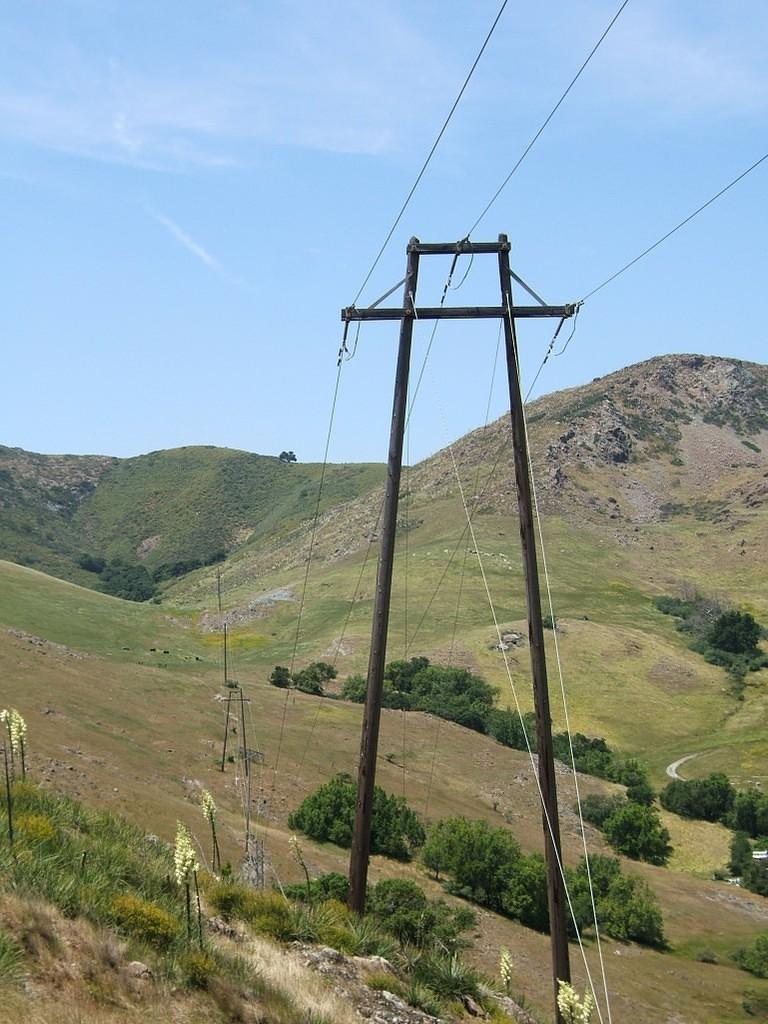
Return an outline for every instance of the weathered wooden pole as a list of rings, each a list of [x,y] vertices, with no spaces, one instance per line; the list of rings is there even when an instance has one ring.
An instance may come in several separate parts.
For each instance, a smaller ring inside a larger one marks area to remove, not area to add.
[[[370,832],[386,650],[405,424],[410,360],[419,259],[417,239],[411,238],[407,251],[407,262],[391,425],[385,498],[382,516],[380,542],[367,681],[367,691],[363,717],[358,773],[358,787],[350,861],[348,902],[350,909],[359,914],[364,913],[370,846]]]
[[[565,887],[561,871],[562,859],[545,652],[527,444],[520,383],[516,334],[514,326],[509,248],[508,244],[498,254],[503,307],[508,312],[503,316],[511,416],[514,460],[527,606],[529,643],[536,719],[539,785],[541,790],[551,941],[551,950],[556,1007],[559,981],[571,982],[567,931]],[[507,235],[499,235],[499,243],[507,243]],[[561,1015],[556,1008],[556,1021],[561,1022]]]
[[[231,700],[231,690],[227,694],[227,703],[225,715],[225,724],[222,753],[221,766],[221,771],[225,772],[225,765],[230,718]]]

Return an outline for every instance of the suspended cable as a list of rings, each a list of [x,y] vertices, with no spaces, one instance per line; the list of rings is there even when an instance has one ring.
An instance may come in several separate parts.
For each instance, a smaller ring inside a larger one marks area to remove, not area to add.
[[[768,159],[768,153],[766,153],[709,199],[686,217],[660,238],[586,294],[581,300],[582,304],[589,299],[645,257],[716,201],[755,169]]]
[[[545,824],[549,834],[557,865],[563,884],[564,891],[582,958],[585,971],[601,1024],[603,1019],[578,925],[562,860],[554,840],[554,830],[546,806],[541,788],[533,752],[531,747],[505,647],[502,641],[500,628],[486,573],[457,466],[452,444],[448,443],[448,447],[468,527],[476,555],[494,626],[503,658],[506,673],[525,741],[534,779],[536,784]]]
[[[608,1024],[612,1024],[610,1000],[593,884],[590,858],[586,838],[586,832],[582,810],[580,789],[574,751],[562,662],[557,631],[557,620],[555,614],[547,556],[539,505],[525,409],[524,404],[521,410],[524,434],[528,456],[528,470],[531,483],[531,493],[536,523],[546,593],[550,617],[553,627],[554,649],[571,765],[573,775],[577,809],[594,927],[608,1019]],[[508,305],[508,317],[513,329],[515,358],[518,378],[520,374],[516,336],[514,330],[514,322]],[[566,344],[565,348],[573,335],[573,330]]]
[[[346,330],[338,354],[336,375],[325,443],[323,460],[311,533],[306,568],[304,576],[293,646],[290,662],[289,673],[293,673],[300,636],[303,614],[306,601],[306,594],[314,550],[328,461],[328,457],[339,393],[340,382],[346,348]],[[277,749],[273,770],[272,793],[274,795],[277,774],[284,736],[287,712],[289,688],[286,689]]]
[[[465,544],[460,572],[450,646],[448,656],[448,664],[452,666],[454,659],[455,645],[461,606],[468,554]],[[436,725],[424,810],[424,817],[428,818],[429,809],[437,752],[441,728],[441,720],[440,716],[436,716]],[[492,367],[491,378],[485,412],[483,430],[487,429],[489,420],[502,334],[502,322],[500,321],[498,331],[496,345]],[[481,466],[479,462],[475,474],[472,515],[474,516],[479,504],[479,496],[478,492]],[[466,526],[460,536],[460,543],[466,533]],[[456,552],[455,548],[449,560],[449,566]],[[461,283],[466,279],[466,272]]]
[[[356,304],[378,264],[397,227],[424,175],[441,140],[484,53],[507,5],[508,0],[503,0],[480,49],[477,54],[471,67],[424,161],[419,172],[363,281],[358,290],[353,301],[352,306]]]
[[[565,322],[565,317],[559,323],[547,348],[544,356],[528,388],[525,398],[525,402],[527,402],[543,370],[554,350],[557,339],[562,328]],[[576,304],[572,327],[569,336],[560,352],[554,354],[558,356],[563,354],[567,348],[575,333],[578,316],[582,303],[581,302]]]
[[[578,80],[627,5],[630,0],[623,0],[620,6],[596,43],[540,127],[530,141],[508,174],[467,233],[469,237],[480,224],[523,162],[562,104]]]

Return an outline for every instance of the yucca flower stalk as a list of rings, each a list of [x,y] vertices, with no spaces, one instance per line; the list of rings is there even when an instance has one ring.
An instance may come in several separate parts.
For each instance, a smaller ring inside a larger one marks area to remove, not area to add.
[[[201,796],[201,808],[203,816],[209,823],[211,829],[212,841],[212,867],[215,874],[221,871],[221,862],[216,830],[216,818],[217,808],[212,796],[209,791],[203,790]]]
[[[499,964],[499,974],[505,989],[506,994],[509,995],[511,985],[513,976],[513,963],[512,956],[508,948],[502,947],[500,951]]]
[[[289,840],[289,847],[292,857],[302,869],[304,873],[306,881],[307,903],[311,905],[312,901],[311,886],[309,871],[305,862],[301,846],[296,836],[292,835]]]
[[[13,744],[11,738],[11,713],[7,708],[0,710],[0,721],[5,725],[8,738],[7,744],[3,744],[7,748],[4,756],[9,763],[10,779],[15,782],[15,764]]]
[[[202,933],[202,918],[197,874],[199,867],[191,835],[186,826],[182,822],[177,822],[174,851],[174,868],[176,884],[184,888],[185,898],[188,943],[191,943],[192,933],[191,904],[191,881],[195,888],[197,908],[199,945],[203,948]]]
[[[16,709],[11,709],[8,715],[8,727],[12,753],[18,755],[21,761],[22,779],[26,779],[25,746],[25,740],[27,729],[26,721]]]
[[[557,1002],[558,1008],[565,1024],[590,1024],[594,1007],[594,1003],[591,994],[587,991],[581,999],[574,988],[564,980],[559,980]]]
[[[3,744],[4,774],[7,811],[9,846],[13,850],[14,835],[13,826],[12,792],[8,753],[8,743],[4,739]]]

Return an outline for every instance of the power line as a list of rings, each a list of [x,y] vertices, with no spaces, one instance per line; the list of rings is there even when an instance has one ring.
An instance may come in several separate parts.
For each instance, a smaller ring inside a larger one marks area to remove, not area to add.
[[[555,105],[528,144],[504,180],[467,233],[467,237],[472,234],[485,217],[548,125],[578,80],[627,5],[630,0],[623,0],[619,8]]]
[[[724,187],[655,242],[586,294],[582,299],[582,303],[594,295],[629,269],[673,235],[727,192],[740,181],[765,161],[768,160],[768,153],[766,153]]]
[[[322,467],[318,487],[317,498],[312,526],[308,553],[297,619],[289,672],[293,673],[300,638],[301,628],[311,567],[320,515],[323,492],[326,475],[330,445],[338,400],[342,369],[344,362],[345,338],[339,350],[337,361],[337,370],[326,437]],[[286,723],[289,688],[286,689],[273,774],[272,793],[274,794]]]
[[[405,199],[375,258],[354,298],[352,305],[356,304],[379,262],[416,190],[421,181],[470,81],[507,5],[508,0],[503,0],[494,20],[474,61],[452,105],[412,186]]]

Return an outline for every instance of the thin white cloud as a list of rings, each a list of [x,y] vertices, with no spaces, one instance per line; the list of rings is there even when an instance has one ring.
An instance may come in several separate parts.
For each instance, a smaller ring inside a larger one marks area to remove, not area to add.
[[[155,221],[161,225],[188,251],[209,268],[222,278],[233,284],[240,284],[240,280],[229,273],[215,257],[196,241],[174,221],[165,214],[149,206],[144,206],[146,211]]]
[[[674,9],[653,3],[629,8],[606,43],[594,70],[594,79],[604,87],[608,78],[610,98],[629,102],[649,113],[659,112],[670,118],[706,116],[748,116],[768,110],[768,71],[763,51],[768,37],[768,20],[750,0],[735,0],[725,8],[722,21],[716,10],[709,11],[709,17],[688,18],[684,25]]]
[[[140,52],[126,46],[107,57],[93,45],[83,46],[49,32],[47,24],[25,26],[0,73],[0,136],[83,156],[137,165],[218,166],[252,160],[263,145],[294,146],[329,152],[375,155],[403,146],[405,138],[444,102],[446,89],[455,87],[456,71],[427,38],[418,34],[396,11],[335,0],[322,5],[293,1],[271,9],[236,8],[209,26],[210,46],[180,38],[171,50]],[[152,26],[164,16],[162,5],[158,14],[143,14],[147,37],[161,36]],[[414,67],[419,69],[419,91],[414,95],[411,84]]]

